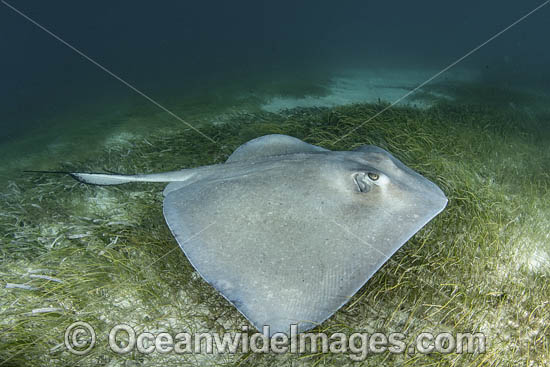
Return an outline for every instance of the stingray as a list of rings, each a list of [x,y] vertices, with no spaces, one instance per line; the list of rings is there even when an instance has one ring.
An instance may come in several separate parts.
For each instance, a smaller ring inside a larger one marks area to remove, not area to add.
[[[249,141],[235,150],[225,163],[157,174],[129,175],[94,173],[68,173],[74,178],[87,184],[112,185],[134,182],[169,182],[164,191],[163,212],[167,224],[179,245],[197,272],[254,325],[259,330],[269,325],[269,334],[288,333],[292,324],[299,333],[321,324],[347,302],[397,250],[446,206],[447,198],[436,185],[408,167],[385,150],[371,145],[364,145],[352,151],[331,151],[286,135],[268,135]]]

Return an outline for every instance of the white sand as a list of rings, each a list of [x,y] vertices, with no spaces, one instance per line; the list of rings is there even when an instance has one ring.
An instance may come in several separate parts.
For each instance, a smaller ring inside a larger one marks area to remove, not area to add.
[[[296,98],[282,95],[273,98],[267,103],[261,106],[263,110],[274,113],[297,107],[333,107],[339,105],[382,101],[392,103],[400,99],[399,105],[412,105],[422,108],[430,107],[432,98],[412,98],[416,92],[406,98],[402,97],[439,72],[439,70],[376,69],[375,69],[370,70],[352,70],[336,74],[327,87],[331,92],[325,96],[307,96],[303,98]],[[445,72],[430,83],[452,82],[457,83],[475,80],[475,73],[461,69]],[[428,93],[433,97],[453,99],[450,95],[432,92]]]
[[[110,148],[118,148],[122,146],[127,146],[132,144],[132,142],[136,140],[138,136],[136,133],[128,131],[121,131],[117,130],[110,135],[105,138],[104,143],[105,147]]]

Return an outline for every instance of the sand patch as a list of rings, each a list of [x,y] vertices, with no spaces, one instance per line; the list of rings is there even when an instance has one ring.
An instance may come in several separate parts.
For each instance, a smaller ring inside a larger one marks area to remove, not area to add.
[[[373,69],[371,70],[352,70],[336,74],[326,87],[331,91],[325,96],[306,96],[302,98],[289,97],[284,95],[274,97],[261,106],[264,111],[275,113],[288,109],[299,107],[331,107],[359,103],[393,102],[399,100],[398,105],[410,105],[420,108],[426,108],[432,105],[434,100],[443,98],[451,100],[454,98],[449,94],[427,90],[417,91],[404,98],[403,97],[427,80],[436,74],[439,70]],[[458,70],[445,73],[432,81],[432,83],[440,82],[467,82],[475,79],[475,73],[465,70]]]

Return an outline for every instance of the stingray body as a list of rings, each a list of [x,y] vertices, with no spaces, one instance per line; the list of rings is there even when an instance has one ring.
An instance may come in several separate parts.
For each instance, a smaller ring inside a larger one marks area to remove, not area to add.
[[[251,141],[238,148],[224,164],[150,175],[117,175],[86,173],[70,173],[73,177],[85,183],[107,185],[135,182],[169,182],[164,191],[163,211],[168,226],[194,268],[259,330],[268,325],[271,333],[288,332],[291,324],[298,324],[298,331],[305,331],[321,323],[347,302],[388,259],[402,245],[446,206],[447,200],[444,194],[436,185],[412,170],[383,149],[373,146],[363,146],[353,151],[333,152],[285,135],[268,135]]]

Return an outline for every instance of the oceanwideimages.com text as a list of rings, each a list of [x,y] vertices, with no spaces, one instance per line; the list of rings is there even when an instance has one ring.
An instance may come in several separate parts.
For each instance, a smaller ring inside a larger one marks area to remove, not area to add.
[[[424,332],[411,339],[404,333],[357,332],[349,334],[341,333],[298,333],[297,325],[290,325],[290,333],[276,333],[270,336],[269,326],[265,326],[261,332],[252,333],[248,326],[243,326],[240,332],[214,333],[198,333],[178,332],[178,333],[139,331],[128,325],[122,324],[112,327],[106,337],[113,353],[124,354],[134,351],[144,354],[158,353],[195,354],[230,353],[274,353],[278,354],[289,353],[301,354],[308,353],[323,353],[346,354],[354,361],[365,360],[369,354],[392,353],[424,354],[436,352],[445,354],[454,353],[484,353],[486,348],[486,339],[484,333],[460,333],[452,334],[447,332],[435,333]],[[98,338],[92,326],[85,322],[75,322],[67,328],[65,334],[65,345],[70,352],[83,355],[92,350]]]

